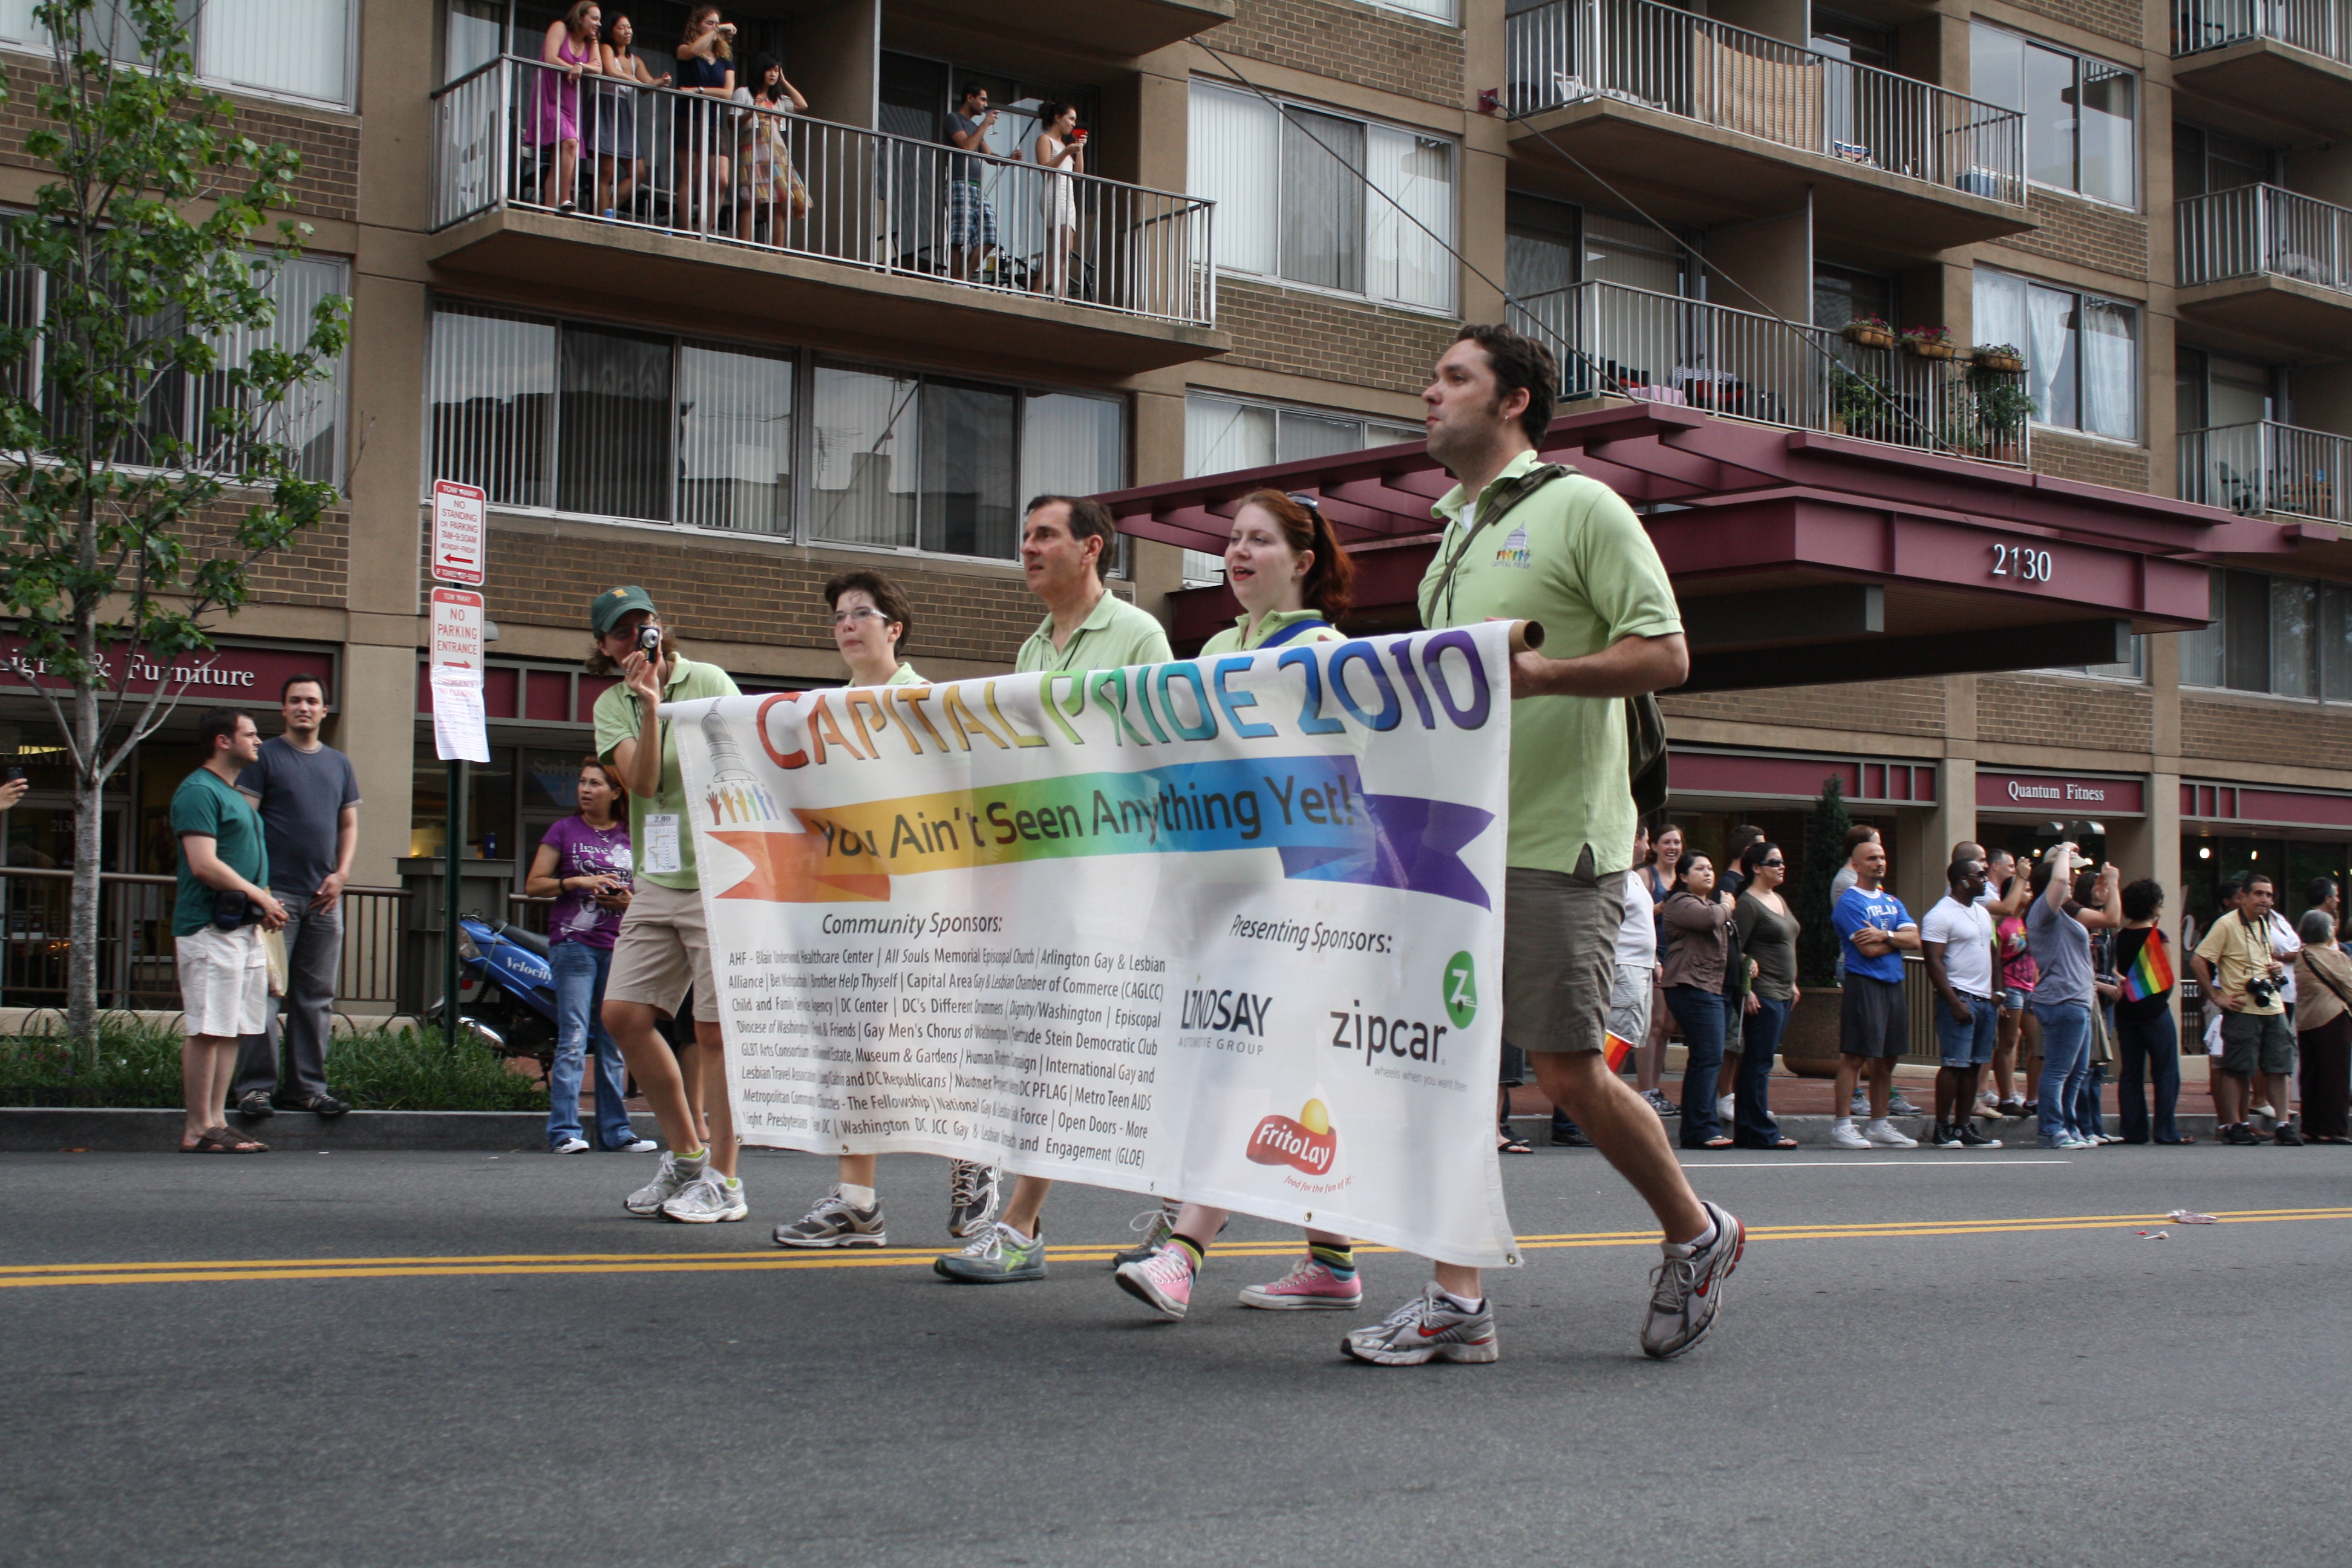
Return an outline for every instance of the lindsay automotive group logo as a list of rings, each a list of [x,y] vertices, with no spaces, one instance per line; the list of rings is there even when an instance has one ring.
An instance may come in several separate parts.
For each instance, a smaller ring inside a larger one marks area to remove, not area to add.
[[[1268,1165],[1287,1165],[1311,1175],[1323,1175],[1330,1170],[1336,1154],[1336,1131],[1329,1121],[1328,1110],[1320,1099],[1309,1099],[1297,1119],[1275,1114],[1263,1119],[1250,1137],[1246,1156],[1253,1163]]]

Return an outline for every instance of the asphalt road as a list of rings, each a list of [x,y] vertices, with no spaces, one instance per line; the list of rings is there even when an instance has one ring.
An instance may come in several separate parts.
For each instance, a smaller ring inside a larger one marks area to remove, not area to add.
[[[1239,1219],[1212,1258],[1191,1321],[1162,1325],[1113,1286],[1101,1261],[1066,1259],[1045,1283],[977,1289],[936,1281],[920,1249],[944,1241],[944,1165],[908,1157],[882,1164],[897,1251],[881,1260],[786,1265],[766,1237],[827,1179],[813,1157],[751,1154],[751,1224],[703,1228],[628,1219],[617,1202],[651,1165],[645,1157],[348,1153],[193,1160],[166,1155],[0,1155],[0,1563],[1017,1564],[1719,1561],[1742,1564],[2308,1563],[2347,1560],[2346,1402],[2352,1397],[2352,1151],[2199,1148],[2082,1153],[1689,1156],[1702,1190],[1756,1229],[1713,1338],[1678,1363],[1648,1363],[1634,1342],[1652,1251],[1638,1205],[1593,1154],[1547,1151],[1505,1165],[1519,1233],[1600,1239],[1531,1247],[1527,1268],[1494,1277],[1503,1358],[1494,1366],[1375,1370],[1337,1356],[1349,1314],[1250,1312],[1232,1294],[1286,1268],[1281,1228]],[[1057,1240],[1123,1243],[1136,1198],[1066,1185],[1048,1215]],[[1366,1255],[1371,1316],[1420,1287],[1415,1259]],[[2184,1206],[2232,1215],[2218,1226],[2149,1226],[2137,1217]]]

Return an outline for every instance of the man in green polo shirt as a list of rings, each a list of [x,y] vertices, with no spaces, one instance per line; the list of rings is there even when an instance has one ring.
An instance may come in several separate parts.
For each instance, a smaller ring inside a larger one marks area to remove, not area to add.
[[[1738,1220],[1695,1196],[1654,1110],[1608,1068],[1603,1049],[1615,947],[1637,815],[1630,789],[1624,699],[1680,685],[1689,664],[1673,589],[1641,522],[1618,495],[1589,477],[1541,462],[1536,447],[1548,431],[1557,378],[1549,353],[1506,327],[1465,326],[1423,393],[1430,452],[1458,481],[1433,510],[1446,527],[1418,595],[1423,625],[1434,628],[1509,618],[1540,621],[1545,648],[1514,658],[1509,830],[1504,905],[1504,1037],[1527,1054],[1541,1088],[1651,1205],[1664,1229],[1664,1249],[1641,1340],[1645,1352],[1660,1360],[1682,1353],[1707,1330],[1745,1237]],[[1494,1317],[1475,1268],[1441,1262],[1420,1298],[1342,1342],[1349,1355],[1384,1366],[1497,1358]]]
[[[1163,629],[1153,616],[1111,594],[1104,579],[1116,529],[1107,510],[1089,499],[1046,495],[1029,502],[1023,531],[1022,558],[1028,586],[1046,605],[1048,614],[1017,653],[1015,673],[1097,670],[1168,662],[1173,658]],[[1003,1216],[961,1250],[935,1259],[936,1272],[956,1282],[993,1283],[1045,1279],[1047,1266],[1039,1217],[1052,1180],[1021,1175]]]
[[[268,975],[261,932],[283,928],[288,913],[268,889],[269,867],[264,826],[254,805],[234,786],[238,775],[258,757],[260,741],[253,719],[239,710],[209,710],[198,720],[198,741],[205,761],[173,791],[168,817],[180,848],[173,924],[175,967],[184,1019],[184,1082],[185,1120],[179,1147],[189,1152],[260,1152],[268,1146],[226,1126],[226,1102],[242,1037],[261,1030],[268,993]]]
[[[592,602],[591,623],[596,647],[590,668],[617,669],[623,680],[601,693],[593,709],[595,753],[620,774],[627,791],[635,878],[609,970],[601,1017],[656,1115],[668,1147],[654,1180],[624,1201],[628,1213],[694,1223],[742,1220],[749,1211],[736,1171],[737,1149],[726,1082],[719,1005],[675,735],[657,712],[660,703],[739,694],[733,680],[715,667],[691,662],[677,651],[646,590],[632,584],[607,590]],[[661,1017],[675,1017],[689,989],[694,996],[696,1047],[690,1064],[701,1092],[689,1095],[685,1068],[656,1026]],[[710,1136],[707,1149],[697,1105],[706,1109]]]

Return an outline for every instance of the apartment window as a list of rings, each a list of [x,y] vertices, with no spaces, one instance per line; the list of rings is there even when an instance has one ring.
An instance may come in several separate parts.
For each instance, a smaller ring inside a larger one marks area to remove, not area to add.
[[[1981,342],[2011,344],[2022,349],[2028,367],[2027,383],[2039,423],[2126,440],[2138,440],[2139,373],[2138,311],[2135,306],[1979,268],[1974,274],[1974,336]]]
[[[2218,569],[2210,572],[2210,625],[2204,630],[2181,634],[2181,680],[2182,684],[2312,700],[2352,702],[2352,587],[2305,579]]]
[[[1221,268],[1379,300],[1451,311],[1456,283],[1449,249],[1455,233],[1454,145],[1442,138],[1288,104],[1278,112],[1263,99],[1196,82],[1191,90],[1190,194],[1217,201],[1216,260]]]
[[[792,467],[794,360],[789,355],[460,305],[443,305],[435,313],[428,367],[428,481],[441,477],[481,486],[492,505],[766,533],[787,530]]]
[[[847,365],[819,364],[814,384],[811,537],[824,541],[1001,559],[1016,555],[1022,505],[1035,493],[1092,494],[1120,488],[1124,481],[1123,405],[1116,399],[1013,387]]]
[[[2279,160],[2272,149],[2252,142],[2176,121],[2173,132],[2176,201],[2247,185],[2274,182]]]
[[[196,73],[213,84],[347,106],[350,101],[351,0],[179,0],[178,13],[189,30]],[[100,0],[89,19],[89,42],[128,62],[141,58],[134,21],[110,0]],[[35,15],[37,0],[0,0],[0,38],[47,52],[50,39]]]
[[[1855,321],[1874,318],[1893,324],[1897,317],[1895,279],[1887,275],[1823,263],[1816,265],[1813,275],[1813,325],[1836,331]]]
[[[2122,68],[1979,22],[1971,24],[1971,93],[1975,98],[2024,115],[2027,174],[2032,182],[2124,206],[2137,205],[2137,78]]]
[[[1276,463],[1337,455],[1425,437],[1424,426],[1332,412],[1294,408],[1195,393],[1186,398],[1185,477],[1190,478],[1261,468]],[[1182,568],[1187,584],[1216,583],[1223,579],[1221,554],[1186,550]]]

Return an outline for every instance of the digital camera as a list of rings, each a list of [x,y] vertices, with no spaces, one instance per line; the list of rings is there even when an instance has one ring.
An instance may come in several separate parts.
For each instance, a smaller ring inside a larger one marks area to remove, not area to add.
[[[658,625],[649,622],[641,627],[637,635],[637,647],[650,657],[658,656],[663,637],[662,628]]]
[[[2250,999],[2256,1005],[2269,1007],[2276,1003],[2279,993],[2277,984],[2267,978],[2256,977],[2248,979],[2245,989]]]

